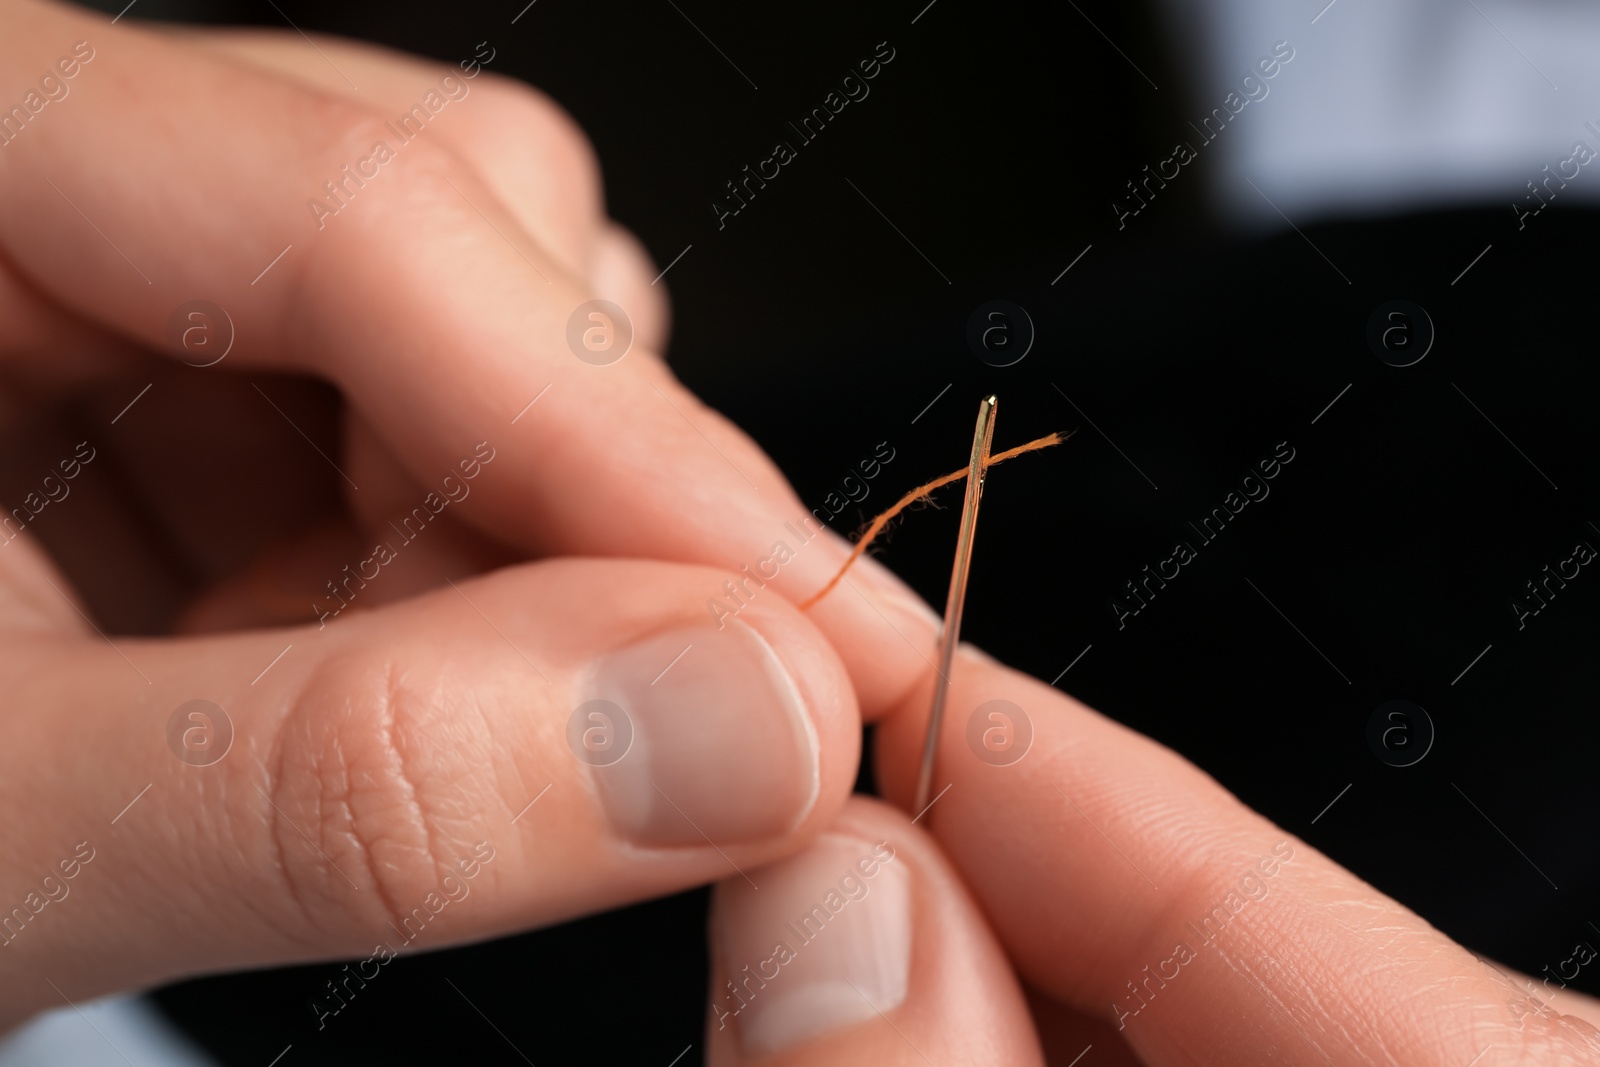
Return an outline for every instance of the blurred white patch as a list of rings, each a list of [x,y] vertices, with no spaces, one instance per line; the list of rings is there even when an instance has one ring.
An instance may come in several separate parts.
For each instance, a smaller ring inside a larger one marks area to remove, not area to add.
[[[1552,178],[1580,140],[1599,153],[1600,111],[1600,6],[1568,0],[1332,0],[1163,0],[1178,60],[1189,68],[1183,116],[1196,122],[1279,41],[1290,41],[1296,57],[1271,84],[1271,104],[1247,109],[1208,149],[1203,169],[1212,205],[1224,221],[1249,229],[1283,227],[1280,210],[1297,224],[1333,217],[1501,203],[1514,223],[1513,206],[1539,208],[1527,184],[1536,183],[1540,197],[1572,203],[1600,198],[1600,167],[1584,167],[1566,182]]]
[[[109,997],[57,1010],[42,1015],[0,1040],[0,1067],[57,1067],[62,1064],[89,1067],[215,1067],[217,1063],[198,1049],[143,997]]]

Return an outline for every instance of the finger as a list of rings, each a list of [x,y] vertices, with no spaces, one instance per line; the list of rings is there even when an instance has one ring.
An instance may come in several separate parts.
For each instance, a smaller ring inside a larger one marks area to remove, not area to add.
[[[383,568],[384,581],[362,590],[349,609],[364,612],[520,560],[523,556],[494,543],[460,517],[460,505],[436,514],[428,501],[465,505],[473,490],[470,479],[422,485],[395,461],[360,415],[336,408],[321,412],[311,404],[328,392],[307,382],[275,381],[258,393],[242,380],[180,378],[173,387],[205,387],[204,406],[217,430],[210,436],[213,465],[229,474],[215,490],[197,492],[192,479],[171,476],[171,449],[184,445],[162,431],[146,435],[143,425],[119,435],[121,470],[139,487],[141,507],[172,515],[167,524],[203,565],[203,584],[184,607],[178,630],[190,633],[304,624],[339,606],[336,585],[356,562],[372,556],[376,543],[408,537],[406,553]],[[325,451],[339,451],[346,483],[314,449],[300,449],[298,468],[263,451],[262,444],[299,428],[311,435],[319,422]],[[220,568],[212,544],[234,545]],[[268,420],[256,433],[229,433],[252,425],[252,420]]]
[[[1025,1065],[1043,1063],[1023,994],[982,916],[930,839],[901,814],[877,802],[857,797],[818,840],[803,852],[718,886],[712,912],[712,981],[707,1061],[717,1067],[740,1065],[862,1065],[939,1063]]]
[[[9,403],[4,414],[11,419],[58,406],[62,396],[128,373],[130,367],[149,362],[148,355],[130,340],[61,306],[5,256],[0,256],[0,369],[5,374]]]
[[[14,534],[6,527],[0,553],[0,618],[8,631],[86,635],[92,632],[90,626],[57,591],[68,583],[34,536],[27,530]]]
[[[492,542],[458,516],[459,506],[435,515],[427,502],[441,500],[440,492],[451,493],[457,506],[471,498],[471,484],[463,480],[429,486],[412,479],[376,441],[370,428],[357,416],[349,416],[345,430],[345,466],[363,490],[344,494],[353,515],[342,515],[266,545],[247,566],[204,590],[185,610],[180,630],[193,633],[271,626],[296,626],[327,615],[369,611],[517,561],[515,554]],[[407,550],[382,567],[383,582],[347,585],[353,568],[376,554],[378,545],[403,542]]]
[[[426,89],[446,74],[475,85],[478,103],[458,114],[461,121],[439,126],[440,139],[470,161],[520,224],[572,272],[589,279],[593,294],[629,308],[640,347],[654,353],[664,350],[670,316],[664,288],[654,284],[658,273],[647,251],[628,230],[604,219],[599,165],[591,145],[572,119],[548,96],[525,84],[489,73],[477,58],[460,61],[457,69],[361,43],[317,35],[319,53],[305,48],[303,39],[289,31],[183,30],[185,39],[310,84],[324,92],[382,106],[395,115],[405,114]],[[485,43],[475,54],[492,62],[496,51]]]
[[[798,601],[818,590],[848,553],[800,503],[770,460],[737,428],[690,396],[656,360],[629,357],[602,367],[589,360],[583,303],[592,295],[527,234],[462,157],[425,136],[396,139],[387,113],[223,63],[171,40],[25,0],[5,0],[13,31],[0,40],[0,65],[29,70],[90,35],[106,44],[77,73],[70,107],[42,111],[10,145],[0,188],[14,207],[0,218],[0,243],[55,300],[156,346],[163,343],[167,312],[202,292],[226,308],[238,328],[228,367],[308,369],[335,380],[415,478],[428,480],[457,461],[465,444],[491,437],[509,442],[498,479],[480,487],[476,524],[523,551],[663,558],[712,565],[741,574],[734,588],[707,587],[694,601],[720,621],[767,595]],[[924,670],[935,624],[913,595],[879,568],[858,565],[851,582],[812,612],[842,654],[865,708],[885,708]],[[118,182],[93,185],[70,179],[110,155],[125,163]],[[444,95],[430,128],[456,117]],[[206,189],[206,211],[189,211],[192,189]],[[150,122],[182,100],[182,120]],[[618,321],[599,330],[620,340]]]
[[[597,296],[639,311],[635,323],[639,342],[647,351],[658,352],[664,351],[670,331],[671,318],[665,283],[646,249],[630,231],[616,224],[608,224],[604,228],[594,249],[589,270],[590,283]]]
[[[317,34],[316,49],[306,47],[306,39],[293,31],[184,29],[181,37],[218,55],[245,61],[333,95],[372,106],[398,121],[448,74],[460,87],[460,108],[449,113],[449,121],[426,125],[424,129],[471,162],[493,194],[535,241],[575,276],[588,274],[604,224],[599,164],[588,141],[572,119],[546,95],[528,85],[487,72],[477,60],[466,60],[468,69],[433,62],[364,43]]]
[[[41,973],[73,1000],[209,969],[425,949],[558,921],[751,870],[806,841],[831,820],[853,782],[859,748],[858,712],[835,653],[802,615],[774,597],[719,632],[700,617],[688,592],[713,577],[697,567],[643,562],[551,561],[502,572],[379,611],[294,630],[161,642],[15,635],[0,654],[13,712],[0,722],[0,807],[35,814],[0,825],[0,901],[29,903],[0,917],[0,1027],[57,998]],[[92,856],[69,882],[55,869],[77,842]],[[93,973],[64,974],[61,959],[93,956]]]
[[[1600,1032],[1534,988],[1521,988],[1394,901],[1248,809],[1197,768],[1162,746],[969,649],[958,658],[948,702],[954,716],[939,745],[938,784],[950,787],[927,816],[1023,975],[1055,998],[1104,1018],[1152,1065],[1216,1062],[1303,1064],[1397,1062],[1427,1067],[1493,1066],[1516,1063],[1591,1064],[1600,1053]],[[894,796],[905,798],[915,777],[929,687],[884,722],[879,741],[881,776]],[[1013,764],[983,748],[983,729],[1016,730],[1030,723],[1032,744]],[[969,748],[968,723],[975,720],[977,741]]]
[[[11,265],[0,258],[0,365],[6,373],[8,391],[31,408],[48,404],[64,393],[121,373],[141,354],[136,346],[62,308],[32,284]]]

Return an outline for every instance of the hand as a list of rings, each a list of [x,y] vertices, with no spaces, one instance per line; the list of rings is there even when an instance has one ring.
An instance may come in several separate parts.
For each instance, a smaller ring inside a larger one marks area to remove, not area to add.
[[[1413,1067],[1600,1064],[1600,1001],[1507,971],[1475,956],[1293,835],[1272,826],[1175,753],[967,647],[957,656],[935,788],[950,787],[914,827],[894,808],[857,799],[817,845],[770,867],[725,880],[715,895],[709,1062],[715,1065],[991,1063],[1073,1063],[1092,1044],[1080,1065],[1404,1064]],[[891,797],[910,803],[932,688],[926,679],[880,724],[877,767]],[[1011,765],[990,765],[968,749],[963,711],[1001,699],[1022,708],[1033,732],[1031,748]]]
[[[541,96],[473,66],[437,67],[363,46],[284,35],[157,32],[27,0],[2,0],[0,64],[9,85],[34,84],[0,136],[0,357],[9,381],[8,462],[18,504],[0,538],[0,683],[10,698],[1,733],[0,1029],[46,1007],[200,972],[327,957],[363,960],[519,930],[697,885],[801,848],[842,808],[858,762],[859,707],[882,712],[916,681],[934,623],[904,587],[870,566],[807,617],[789,605],[817,590],[844,556],[751,441],[681,388],[659,360],[667,313],[646,255],[604,216],[593,155],[570,121]],[[625,359],[603,366],[579,359],[566,338],[575,308],[597,296],[624,306],[636,333]],[[217,363],[213,315],[194,348],[168,339],[173,310],[198,298],[221,306],[235,336]],[[732,583],[745,606],[730,620],[707,611]],[[631,728],[630,759],[604,764]],[[424,131],[400,140],[403,115]]]

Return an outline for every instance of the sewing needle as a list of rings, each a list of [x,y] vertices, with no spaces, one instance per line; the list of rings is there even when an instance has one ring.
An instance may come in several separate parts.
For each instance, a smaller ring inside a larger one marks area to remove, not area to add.
[[[931,712],[926,733],[913,811],[920,815],[928,806],[941,727],[948,696],[953,657],[958,642],[975,534],[976,523],[990,452],[998,397],[990,394],[980,402],[972,446],[963,510],[940,642],[938,671]]]

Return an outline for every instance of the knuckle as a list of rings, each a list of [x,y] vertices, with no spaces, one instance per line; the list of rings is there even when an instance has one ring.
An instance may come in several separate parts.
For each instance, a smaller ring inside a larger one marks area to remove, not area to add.
[[[388,127],[387,117],[371,107],[333,94],[297,89],[289,96],[291,116],[287,127],[300,139],[300,154],[306,161],[306,176],[315,186],[322,178],[335,176],[340,168],[371,149],[378,140],[393,141],[395,135]]]
[[[471,84],[457,79],[448,104],[437,94],[427,94],[406,110],[386,109],[310,92],[296,99],[307,131],[301,150],[306,176],[305,220],[321,235],[301,270],[301,287],[319,290],[334,284],[344,286],[354,272],[385,271],[391,285],[436,285],[435,271],[421,268],[439,249],[459,246],[465,232],[487,244],[505,239],[518,246],[518,233],[496,235],[478,219],[508,213],[525,230],[538,258],[583,247],[582,234],[603,212],[599,167],[593,148],[571,117],[545,95],[521,83],[481,73]]]
[[[307,187],[307,207],[320,202],[322,210],[312,209],[310,219],[320,229],[328,227],[330,215],[340,215],[345,207],[360,207],[363,202],[400,198],[417,177],[466,170],[463,161],[431,127],[440,119],[420,103],[407,109],[383,109],[325,94],[305,92],[295,97],[296,120],[292,124],[303,140],[300,150]],[[398,181],[390,173],[398,170],[407,172]],[[372,215],[370,204],[355,214]]]
[[[312,674],[281,728],[273,762],[271,832],[282,875],[303,914],[316,927],[348,934],[352,929],[377,932],[390,923],[397,931],[438,886],[450,856],[463,851],[457,839],[471,831],[473,806],[463,801],[462,767],[455,761],[439,758],[442,737],[457,746],[461,733],[438,698],[445,688],[402,666],[398,655],[356,652],[325,663]]]
[[[478,114],[479,128],[489,136],[488,149],[499,155],[510,165],[544,176],[544,180],[556,184],[561,198],[569,207],[577,205],[598,215],[601,171],[596,150],[575,119],[546,94],[522,82],[486,72],[479,77],[476,92],[484,97]],[[505,137],[506,130],[518,131],[516,137]]]
[[[573,117],[547,94],[521,81],[495,74],[489,74],[480,86],[489,107],[497,112],[497,117],[509,121],[533,134],[537,141],[548,146],[568,163],[587,171],[598,173],[597,157],[591,141]]]

